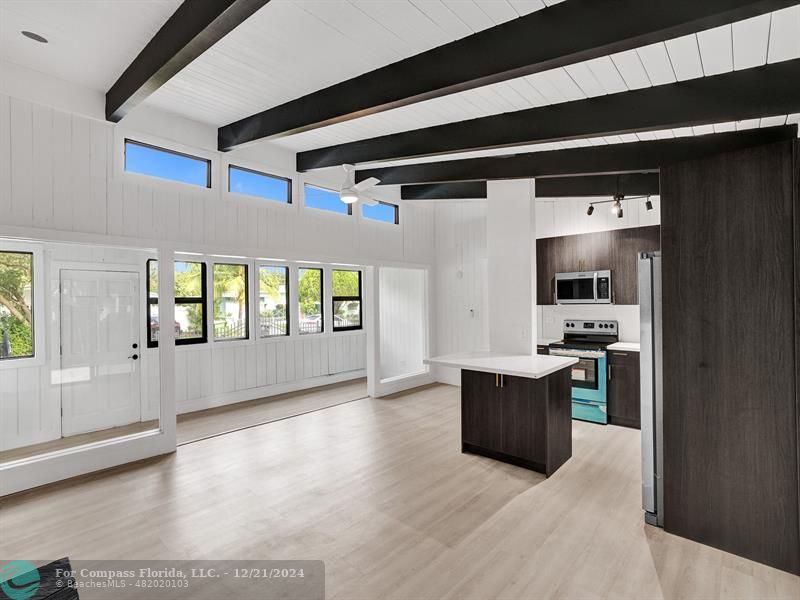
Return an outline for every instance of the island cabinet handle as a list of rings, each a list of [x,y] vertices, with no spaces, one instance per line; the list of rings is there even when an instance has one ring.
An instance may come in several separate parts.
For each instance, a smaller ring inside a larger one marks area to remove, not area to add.
[[[609,364],[608,367],[608,381],[611,381],[612,379],[612,365]]]
[[[504,376],[501,374],[497,373],[496,376],[495,383],[496,387],[503,388],[504,386]]]
[[[611,353],[615,356],[628,356],[628,353],[618,352],[615,351]]]

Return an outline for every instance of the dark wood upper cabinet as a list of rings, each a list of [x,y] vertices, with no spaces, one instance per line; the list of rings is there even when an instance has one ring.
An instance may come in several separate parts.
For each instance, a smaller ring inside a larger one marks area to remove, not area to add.
[[[800,481],[798,477],[798,296],[800,202],[798,197],[797,142],[782,142],[664,167],[661,171],[663,317],[664,522],[667,531],[800,575]]]
[[[644,227],[541,239],[537,240],[537,304],[543,305],[554,304],[554,278],[556,273],[564,272],[604,270],[610,269],[612,273],[612,283],[613,301],[617,304],[638,304],[637,289],[637,256],[639,252],[659,250],[660,246],[660,226],[655,226]]]

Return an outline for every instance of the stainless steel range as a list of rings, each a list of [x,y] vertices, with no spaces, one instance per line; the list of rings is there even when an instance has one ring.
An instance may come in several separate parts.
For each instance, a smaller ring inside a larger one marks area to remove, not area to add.
[[[549,355],[577,357],[580,361],[572,367],[572,417],[576,419],[607,424],[607,361],[606,346],[618,341],[618,322],[609,320],[564,320],[563,340],[549,344]]]

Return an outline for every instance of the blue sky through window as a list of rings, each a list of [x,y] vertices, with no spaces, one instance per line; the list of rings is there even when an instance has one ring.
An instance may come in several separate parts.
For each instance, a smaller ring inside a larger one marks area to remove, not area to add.
[[[348,205],[342,202],[337,192],[320,188],[306,184],[304,187],[305,191],[305,206],[333,212],[346,215],[349,214]]]
[[[249,195],[286,203],[290,202],[290,180],[280,178],[257,172],[236,167],[231,165],[229,169],[229,191],[242,194]]]
[[[179,154],[153,147],[139,144],[129,140],[125,140],[125,171],[142,174],[205,187],[209,187],[209,172],[210,166],[207,160]]]
[[[387,204],[380,204],[373,206],[369,206],[365,204],[362,207],[362,214],[364,218],[388,223],[395,224],[395,212],[398,208],[393,205]]]

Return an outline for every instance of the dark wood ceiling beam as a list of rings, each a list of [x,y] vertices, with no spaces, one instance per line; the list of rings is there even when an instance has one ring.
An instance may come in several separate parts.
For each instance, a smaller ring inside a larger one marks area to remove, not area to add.
[[[353,164],[461,152],[608,135],[682,127],[800,112],[800,58],[766,66],[633,91],[569,102],[435,126],[298,153],[296,158],[298,172],[347,163]]]
[[[106,119],[117,123],[130,111],[190,63],[268,2],[270,0],[185,0],[178,8],[106,93]]]
[[[468,182],[458,182],[439,184],[405,185],[401,186],[401,200],[441,200],[464,199],[485,199],[487,196],[487,185],[486,181],[470,181]]]
[[[266,110],[220,128],[218,134],[218,148],[225,151],[256,140],[298,133],[438,97],[638,47],[729,23],[788,6],[796,2],[789,0],[674,0],[667,2],[656,0],[571,0],[507,22]]]
[[[784,126],[645,142],[627,143],[572,149],[425,163],[356,171],[356,182],[370,177],[377,177],[383,185],[421,184],[580,175],[652,172],[665,165],[759,145],[797,138],[797,125]]]
[[[561,177],[549,177],[537,178],[535,184],[535,193],[538,198],[580,197],[611,196],[618,193],[628,196],[649,195],[659,195],[659,172],[651,173],[631,173],[615,175],[596,175]]]

